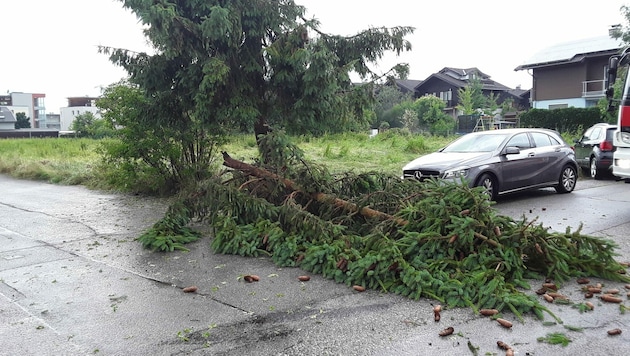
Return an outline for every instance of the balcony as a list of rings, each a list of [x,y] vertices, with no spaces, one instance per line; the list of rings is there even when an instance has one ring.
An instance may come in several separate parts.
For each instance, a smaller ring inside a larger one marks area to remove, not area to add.
[[[593,80],[589,81],[582,81],[582,98],[601,98],[605,97],[605,80]]]

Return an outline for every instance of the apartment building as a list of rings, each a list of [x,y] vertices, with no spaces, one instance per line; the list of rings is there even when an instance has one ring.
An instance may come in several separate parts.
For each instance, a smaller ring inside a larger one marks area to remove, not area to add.
[[[60,108],[60,118],[58,123],[60,131],[66,131],[70,130],[70,126],[77,116],[90,112],[97,118],[101,118],[100,111],[96,106],[97,97],[68,97],[68,106]]]

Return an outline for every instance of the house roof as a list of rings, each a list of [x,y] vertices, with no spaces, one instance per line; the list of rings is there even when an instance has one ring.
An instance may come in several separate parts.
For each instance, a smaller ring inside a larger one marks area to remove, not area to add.
[[[434,73],[426,79],[416,86],[416,90],[424,84],[434,80],[438,80],[443,81],[457,88],[464,88],[469,84],[470,80],[469,75],[473,73],[480,79],[483,86],[482,90],[501,91],[507,91],[512,89],[490,79],[490,76],[482,72],[477,67],[467,68],[465,69],[449,67],[445,67],[437,73]]]
[[[531,91],[518,88],[515,89],[511,89],[507,91],[510,94],[517,97],[522,97],[526,95]]]
[[[397,86],[401,87],[400,88],[410,92],[414,92],[416,86],[417,87],[421,82],[422,84],[422,80],[414,80],[406,79],[404,80],[400,79],[396,79],[395,81]]]
[[[561,43],[546,48],[538,52],[522,64],[515,68],[515,71],[549,66],[568,63],[574,63],[579,62],[588,57],[606,55],[611,55],[617,52],[622,48],[621,41],[607,36],[600,36],[591,38]]]
[[[11,110],[10,110],[6,107],[0,107],[0,123],[16,123],[17,121],[16,117],[14,115]]]
[[[452,73],[457,75],[460,77],[464,77],[470,74],[471,73],[475,73],[483,78],[490,78],[490,76],[480,71],[478,68],[474,67],[461,69],[462,68],[446,67],[439,71],[442,73],[447,74]]]

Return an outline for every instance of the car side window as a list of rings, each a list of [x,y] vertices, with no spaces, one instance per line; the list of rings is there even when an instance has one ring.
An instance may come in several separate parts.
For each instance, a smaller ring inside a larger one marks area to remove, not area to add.
[[[536,147],[542,147],[554,145],[554,144],[551,139],[553,139],[548,135],[543,133],[539,133],[535,132],[531,134],[533,139],[535,143]]]
[[[507,145],[508,146],[514,147],[518,147],[520,149],[527,149],[531,148],[531,145],[528,137],[526,133],[522,133],[514,136],[510,139]]]
[[[599,127],[595,128],[594,128],[588,136],[587,138],[590,140],[594,140],[598,139],[601,133],[601,128]]]

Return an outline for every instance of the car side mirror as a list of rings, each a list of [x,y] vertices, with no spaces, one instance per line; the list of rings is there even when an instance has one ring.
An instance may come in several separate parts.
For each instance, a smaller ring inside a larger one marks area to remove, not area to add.
[[[514,146],[509,146],[505,148],[504,153],[506,155],[518,154],[520,153],[520,149],[518,147]]]
[[[614,85],[616,80],[618,67],[619,67],[619,56],[612,56],[609,60],[606,82],[607,87],[605,91],[606,96],[609,101],[613,98],[614,90]]]

